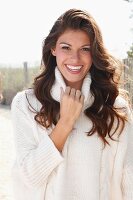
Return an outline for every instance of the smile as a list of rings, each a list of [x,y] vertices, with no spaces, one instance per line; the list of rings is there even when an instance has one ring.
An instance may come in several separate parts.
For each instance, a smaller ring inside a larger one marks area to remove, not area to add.
[[[81,67],[82,68],[81,64],[80,66],[66,65],[67,68],[72,71],[80,71]]]
[[[84,66],[80,65],[75,65],[77,66],[71,65],[66,65],[66,67],[67,71],[71,73],[72,74],[77,74],[81,72],[81,68]]]

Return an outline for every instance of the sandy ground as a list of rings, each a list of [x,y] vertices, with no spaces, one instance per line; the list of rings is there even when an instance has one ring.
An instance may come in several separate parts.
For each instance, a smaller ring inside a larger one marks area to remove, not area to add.
[[[11,174],[11,170],[15,157],[14,139],[13,136],[13,130],[12,126],[11,117],[10,107],[0,105],[0,200],[14,200],[13,194],[12,183]]]

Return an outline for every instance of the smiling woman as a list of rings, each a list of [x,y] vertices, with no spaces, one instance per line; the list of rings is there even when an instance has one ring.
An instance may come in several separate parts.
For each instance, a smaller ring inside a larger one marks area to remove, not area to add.
[[[58,39],[55,48],[52,49],[52,54],[57,57],[56,58],[57,65],[64,78],[64,80],[67,86],[73,87],[80,90],[82,85],[83,80],[85,76],[89,70],[92,64],[92,57],[90,51],[90,40],[88,34],[84,31],[67,29]]]
[[[93,17],[85,11],[77,9],[69,9],[57,19],[50,32],[44,41],[42,52],[42,61],[43,65],[41,74],[36,77],[32,88],[19,92],[14,98],[11,106],[16,146],[16,161],[13,167],[12,172],[14,183],[14,193],[17,200],[89,200],[107,200],[133,200],[133,135],[132,131],[133,127],[133,123],[131,111],[126,100],[121,95],[119,88],[119,77],[117,72],[122,63],[110,55],[104,46],[101,33],[99,28]]]

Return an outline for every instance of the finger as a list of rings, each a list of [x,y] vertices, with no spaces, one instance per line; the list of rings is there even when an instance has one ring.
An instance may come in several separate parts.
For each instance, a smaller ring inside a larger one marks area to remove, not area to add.
[[[71,89],[68,85],[65,90],[65,94],[68,94],[69,96]]]
[[[81,95],[80,100],[81,103],[84,104],[84,95]]]
[[[76,90],[75,99],[78,100],[80,99],[81,95],[81,91],[80,90]]]
[[[72,88],[71,87],[70,95],[71,97],[75,97],[76,91],[76,89]]]
[[[62,99],[64,92],[63,88],[61,86],[60,88],[61,92],[60,95],[60,99]]]

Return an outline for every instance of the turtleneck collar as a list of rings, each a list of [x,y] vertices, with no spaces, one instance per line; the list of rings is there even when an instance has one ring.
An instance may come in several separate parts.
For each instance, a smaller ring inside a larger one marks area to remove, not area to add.
[[[60,87],[62,87],[64,91],[66,87],[66,86],[65,82],[61,73],[58,68],[57,66],[55,69],[55,81],[53,85],[51,90],[51,94],[53,98],[54,99],[59,102],[60,102],[60,91],[61,93]],[[81,91],[85,98],[84,101],[84,105],[83,110],[84,110],[91,105],[94,99],[91,93],[90,92],[91,78],[90,73],[87,73],[87,74],[84,79],[83,82],[82,86]]]

